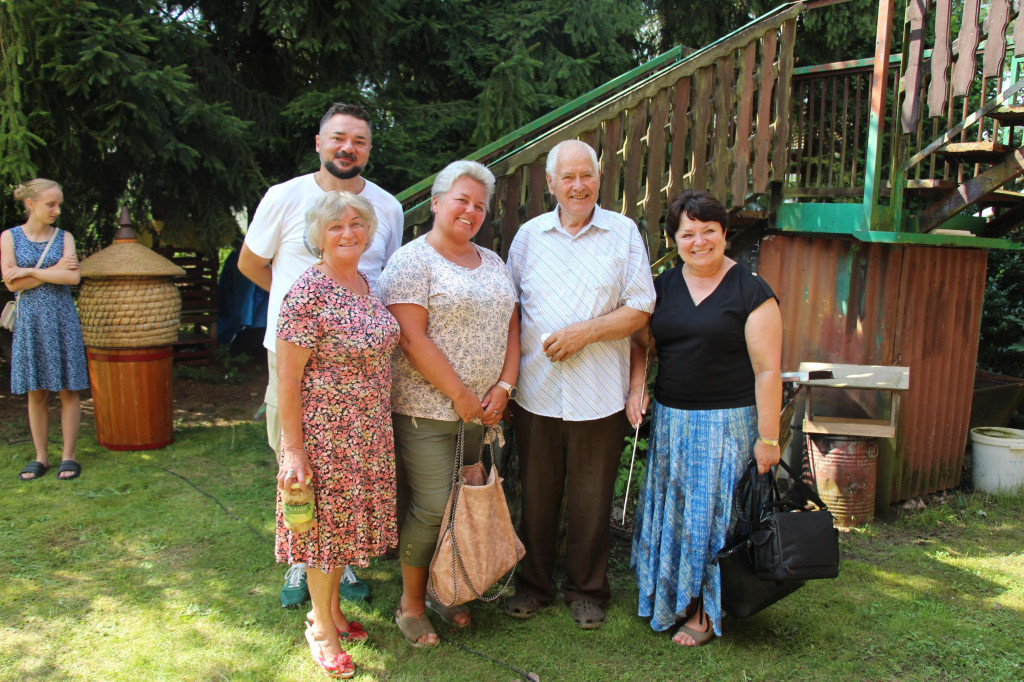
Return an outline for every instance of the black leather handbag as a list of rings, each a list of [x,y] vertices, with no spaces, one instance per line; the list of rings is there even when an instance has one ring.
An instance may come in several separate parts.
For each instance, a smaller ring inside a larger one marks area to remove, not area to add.
[[[758,478],[770,479],[770,475],[760,477],[757,473],[756,462],[752,459],[748,464],[737,490],[735,503],[740,505],[739,514],[739,534],[736,539],[720,551],[713,560],[720,567],[722,609],[732,616],[742,618],[750,617],[785,597],[804,585],[803,581],[784,581],[764,580],[760,578],[754,565],[753,548],[750,542],[751,521],[760,519],[762,506],[758,490],[766,490],[766,484],[758,485]]]
[[[789,474],[794,486],[785,497],[780,495],[776,483],[772,479],[769,495],[750,533],[750,543],[755,567],[758,575],[762,580],[782,582],[836,578],[839,571],[838,532],[835,528],[833,517],[815,491],[781,460],[780,464]],[[813,502],[819,509],[807,510],[808,501]]]

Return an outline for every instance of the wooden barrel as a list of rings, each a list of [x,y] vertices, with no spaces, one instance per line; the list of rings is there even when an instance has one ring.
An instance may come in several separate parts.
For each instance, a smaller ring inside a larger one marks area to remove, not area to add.
[[[125,349],[107,349],[87,348],[87,355],[98,444],[112,450],[144,450],[161,448],[173,443],[173,392],[172,381],[173,359],[171,346]]]
[[[874,519],[875,507],[878,445],[875,440],[850,436],[807,434],[807,446],[810,468],[818,494],[834,516],[837,524],[846,527],[866,524]]]

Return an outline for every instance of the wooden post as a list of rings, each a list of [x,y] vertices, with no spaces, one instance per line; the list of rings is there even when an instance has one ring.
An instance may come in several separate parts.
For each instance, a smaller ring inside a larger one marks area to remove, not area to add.
[[[864,210],[865,224],[870,226],[874,215],[877,211],[880,188],[882,161],[882,145],[887,76],[891,44],[891,27],[895,0],[880,0],[877,19],[874,64],[869,107],[869,134],[865,173]]]

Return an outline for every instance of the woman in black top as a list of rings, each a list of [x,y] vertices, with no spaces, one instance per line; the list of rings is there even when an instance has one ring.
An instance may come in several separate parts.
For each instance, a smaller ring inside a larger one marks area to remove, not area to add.
[[[684,646],[702,645],[721,633],[720,574],[712,558],[725,544],[733,524],[732,503],[735,488],[751,455],[755,456],[759,472],[764,473],[780,460],[778,439],[781,404],[781,318],[776,297],[766,283],[725,255],[728,213],[719,201],[705,191],[686,191],[675,198],[669,208],[668,225],[677,226],[674,237],[683,264],[665,272],[654,281],[658,298],[649,329],[634,334],[628,417],[635,426],[643,418],[648,400],[643,394],[645,355],[648,343],[659,359],[649,453],[642,495],[638,502],[632,561],[640,590],[638,615],[651,618],[651,628],[661,631],[681,623],[672,641]]]

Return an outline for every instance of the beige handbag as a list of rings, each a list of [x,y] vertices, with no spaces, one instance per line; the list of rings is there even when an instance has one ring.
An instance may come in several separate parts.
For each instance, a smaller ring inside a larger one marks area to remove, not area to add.
[[[491,469],[487,474],[482,461],[464,467],[464,424],[460,422],[452,490],[446,508],[437,546],[430,565],[430,588],[442,605],[450,607],[477,599],[493,601],[499,598],[510,584],[516,565],[525,555],[525,548],[515,533],[493,457],[493,445],[487,444],[491,454]],[[504,577],[504,582],[500,590],[490,597],[481,596]],[[481,444],[481,461],[484,448]]]
[[[0,314],[0,327],[13,332],[18,312],[18,302],[21,291],[15,293],[15,300],[6,304]],[[60,228],[55,228],[40,257],[35,266],[37,269],[41,265]]]

